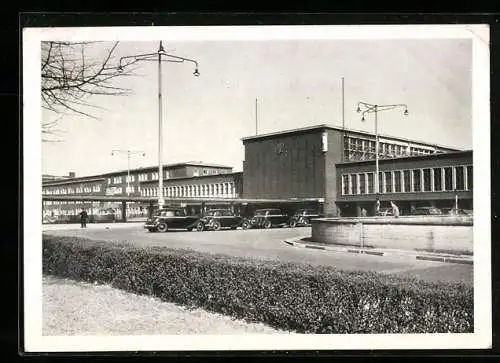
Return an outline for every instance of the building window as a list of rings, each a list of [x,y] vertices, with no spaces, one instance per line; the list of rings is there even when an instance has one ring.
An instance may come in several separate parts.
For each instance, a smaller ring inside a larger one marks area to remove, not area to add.
[[[393,191],[392,178],[392,174],[390,171],[384,173],[385,183],[385,192],[388,193],[392,193]]]
[[[473,188],[473,171],[472,166],[468,166],[466,167],[467,185],[467,190],[472,190]]]
[[[352,185],[351,194],[357,194],[357,185],[358,187],[357,178],[357,174],[351,174],[351,183]]]
[[[401,175],[402,175],[401,171],[394,171],[394,192],[402,192]]]
[[[431,192],[431,170],[427,168],[425,169],[423,169],[423,191],[429,192],[430,190]]]
[[[344,175],[346,174],[342,175],[342,194],[344,195],[348,195],[349,193],[349,175]]]
[[[366,174],[359,174],[359,190],[360,194],[365,194],[367,193],[366,186]]]
[[[433,169],[434,175],[434,181],[433,179],[434,185],[434,191],[441,191],[442,189],[442,169],[440,168],[435,168]]]
[[[413,177],[413,191],[416,192],[420,192],[421,190],[421,170],[419,169],[414,169],[413,171],[412,169]]]
[[[465,186],[464,169],[462,166],[457,166],[459,167],[455,167],[455,178],[456,184],[455,189],[458,190],[465,190]]]
[[[374,173],[367,173],[367,193],[374,193]]]
[[[444,169],[444,190],[448,191],[452,191],[453,189],[453,176],[452,169],[451,167],[447,167],[445,168]]]

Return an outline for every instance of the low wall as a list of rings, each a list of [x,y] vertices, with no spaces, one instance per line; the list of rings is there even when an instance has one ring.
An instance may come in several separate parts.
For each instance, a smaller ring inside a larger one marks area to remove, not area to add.
[[[364,247],[389,248],[409,250],[444,251],[473,254],[473,222],[472,217],[435,217],[365,218],[327,218],[312,220],[312,240],[316,242]]]

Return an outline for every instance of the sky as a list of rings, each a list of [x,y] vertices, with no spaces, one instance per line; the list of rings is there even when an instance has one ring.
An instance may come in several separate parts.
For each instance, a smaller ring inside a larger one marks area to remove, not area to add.
[[[373,115],[369,115],[364,123],[356,110],[358,101],[376,104],[407,103],[409,113],[406,117],[398,110],[379,113],[379,133],[465,149],[472,149],[472,41],[468,39],[364,39],[292,40],[254,40],[170,41],[164,43],[168,53],[198,60],[201,77],[194,77],[192,64],[163,63],[162,83],[164,98],[164,122],[163,163],[199,161],[228,165],[241,172],[245,149],[240,138],[255,135],[255,100],[258,99],[258,134],[322,124],[342,126],[342,102],[341,79],[344,78],[345,128],[374,132]],[[77,116],[41,113],[45,121],[60,116],[58,142],[43,142],[42,147],[42,170],[43,174],[64,175],[74,171],[78,177],[128,168],[125,154],[111,155],[113,149],[142,151],[146,155],[134,154],[131,160],[131,168],[158,165],[158,70],[156,62],[142,62],[135,77],[118,79],[115,84],[133,90],[133,94],[121,97],[94,97],[88,100],[105,109],[92,111],[100,120]],[[115,62],[122,56],[157,52],[158,41],[124,42],[117,47]],[[90,53],[90,57],[101,58],[110,42],[96,44]]]

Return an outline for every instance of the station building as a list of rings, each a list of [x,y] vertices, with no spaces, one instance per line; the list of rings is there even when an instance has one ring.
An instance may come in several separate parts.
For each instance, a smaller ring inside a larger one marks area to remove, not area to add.
[[[146,215],[146,208],[158,193],[158,180],[159,176],[158,167],[148,167],[128,170],[122,170],[86,177],[76,177],[73,172],[67,177],[42,178],[42,195],[46,197],[43,206],[44,216],[72,216],[77,215],[83,207],[93,214],[113,209],[119,218],[124,215],[123,204],[117,200],[135,199],[135,201],[126,204],[126,215],[132,217]],[[198,162],[184,162],[163,165],[164,185],[164,196],[170,198],[185,198],[198,196],[223,197],[239,197],[241,193],[241,173],[233,173],[233,168],[228,166]],[[92,197],[101,197],[113,197],[118,201],[103,201],[88,199]],[[81,201],[77,199],[83,197]]]
[[[188,162],[163,165],[163,195],[167,203],[180,203],[196,214],[208,206],[230,206],[243,214],[250,214],[254,209],[263,207],[282,208],[284,212],[290,213],[299,208],[313,208],[327,216],[359,216],[363,209],[373,216],[376,198],[381,201],[381,207],[389,207],[389,201],[395,201],[403,215],[420,206],[453,207],[457,202],[462,209],[472,209],[473,168],[471,151],[379,134],[379,190],[375,192],[375,134],[325,125],[308,127],[242,138],[245,154],[242,172],[233,172],[232,167],[200,162]],[[64,177],[44,176],[42,186],[44,216],[76,216],[83,207],[93,214],[112,209],[121,217],[145,216],[147,208],[156,203],[158,195],[158,167],[149,167],[116,171],[93,176],[77,177],[72,173]]]
[[[288,199],[295,198],[315,198],[325,216],[357,216],[364,207],[371,215],[377,196],[382,203],[392,201],[403,204],[403,211],[417,205],[448,204],[458,197],[468,208],[472,203],[472,151],[463,151],[449,147],[384,135],[379,135],[379,169],[380,173],[379,194],[373,191],[375,168],[375,134],[325,125],[308,127],[242,138],[245,149],[245,157],[243,171],[243,198],[255,198],[255,197]]]

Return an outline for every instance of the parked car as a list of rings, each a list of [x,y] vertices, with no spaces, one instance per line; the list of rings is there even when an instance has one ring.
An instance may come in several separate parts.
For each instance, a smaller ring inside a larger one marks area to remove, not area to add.
[[[443,214],[441,210],[439,208],[433,207],[418,207],[411,211],[412,216],[413,215],[441,215]]]
[[[223,209],[214,209],[206,212],[205,216],[198,220],[196,227],[197,231],[209,230],[219,231],[222,228],[229,228],[233,230],[241,226],[245,218],[234,214],[231,210]],[[248,227],[248,223],[244,226]]]
[[[447,215],[451,215],[456,216],[461,215],[463,216],[472,215],[471,211],[466,210],[458,208],[443,208],[442,211],[443,214]]]
[[[305,226],[310,225],[310,220],[314,218],[318,218],[322,216],[321,215],[315,211],[311,209],[301,209],[296,211],[292,217],[290,218],[289,225],[292,228],[299,226]]]
[[[151,232],[157,231],[160,232],[166,232],[170,229],[186,229],[190,231],[196,227],[199,220],[199,216],[190,216],[186,215],[183,209],[177,208],[165,208],[158,211],[152,218],[148,218],[148,219],[143,227]]]
[[[289,223],[290,217],[279,209],[259,209],[255,211],[254,216],[250,219],[249,224],[249,228],[269,228],[279,226],[287,226]]]
[[[380,208],[378,212],[377,211],[377,216],[393,216],[394,214],[392,208]]]
[[[98,211],[96,215],[93,216],[93,222],[96,223],[105,223],[116,222],[116,213],[114,209],[112,208],[108,208],[106,209],[102,209]]]
[[[42,224],[53,224],[57,223],[57,217],[53,216],[51,216],[45,215],[47,216],[43,216]]]

